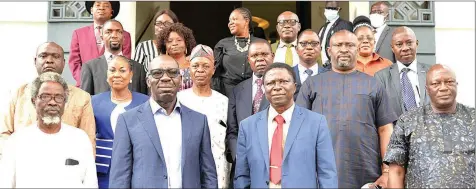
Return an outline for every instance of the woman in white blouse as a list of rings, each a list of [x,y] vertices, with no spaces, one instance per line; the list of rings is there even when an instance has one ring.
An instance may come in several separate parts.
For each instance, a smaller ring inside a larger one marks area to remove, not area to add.
[[[226,160],[225,155],[225,143],[226,127],[225,123],[227,122],[228,98],[220,93],[211,89],[211,79],[215,71],[213,51],[210,47],[203,45],[197,45],[192,51],[190,57],[190,72],[193,83],[192,88],[180,91],[178,96],[181,103],[190,108],[207,116],[211,139],[211,146],[216,166],[218,185],[219,188],[228,188],[230,165]]]

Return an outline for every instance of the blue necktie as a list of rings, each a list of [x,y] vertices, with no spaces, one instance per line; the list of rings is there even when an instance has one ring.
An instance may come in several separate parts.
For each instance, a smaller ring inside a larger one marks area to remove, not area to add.
[[[412,109],[417,107],[414,90],[413,91],[412,85],[407,75],[410,70],[409,68],[403,68],[402,71],[402,75],[400,83],[402,88],[402,96],[404,104],[405,110],[406,111],[408,111]]]
[[[306,79],[306,80],[310,78],[313,73],[313,71],[309,69],[307,69],[304,71],[308,76]]]

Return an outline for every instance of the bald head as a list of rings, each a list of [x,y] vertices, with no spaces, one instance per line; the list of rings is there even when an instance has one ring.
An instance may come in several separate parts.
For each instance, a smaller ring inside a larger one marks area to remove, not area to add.
[[[392,41],[393,41],[395,37],[399,35],[404,34],[411,36],[412,38],[416,40],[416,36],[413,30],[410,28],[406,26],[400,26],[402,27],[397,27],[394,31],[392,35]]]
[[[358,42],[358,40],[355,34],[347,30],[341,30],[337,32],[332,35],[329,41],[330,41],[331,46],[332,45],[334,40],[336,40],[336,38],[343,38],[341,37],[347,38],[352,41],[356,43]]]
[[[296,19],[298,22],[299,20],[298,16],[294,13],[290,11],[286,11],[282,13],[278,16],[277,21],[278,23],[280,20],[287,19]]]
[[[162,64],[166,64],[163,66],[170,68],[179,68],[179,64],[178,63],[175,59],[168,55],[159,55],[152,60],[149,65],[149,70],[157,69],[161,67]]]
[[[448,73],[450,77],[456,81],[456,75],[454,71],[449,67],[445,65],[439,64],[434,64],[436,65],[432,65],[428,71],[426,77],[426,84],[428,85],[432,84],[430,83],[435,74],[446,73]]]
[[[277,23],[278,23],[276,27],[277,30],[281,40],[282,40],[286,43],[291,43],[295,41],[299,32],[301,29],[301,25],[300,25],[298,16],[294,13],[290,11],[285,11],[279,15],[277,19]]]
[[[431,101],[431,105],[435,113],[451,113],[455,111],[456,107],[457,85],[456,76],[452,69],[447,66],[439,64],[434,64],[436,65],[431,66],[427,73],[426,82],[426,89]]]
[[[60,54],[62,54],[64,57],[64,50],[61,46],[54,42],[45,42],[41,44],[37,47],[36,55],[38,55],[40,51],[40,49],[42,49],[46,47],[46,46],[53,47],[58,49]]]
[[[346,30],[340,30],[332,35],[329,42],[330,44],[327,51],[330,56],[330,60],[332,67],[333,71],[343,73],[348,73],[354,71],[357,59],[357,48],[358,40],[354,33]]]

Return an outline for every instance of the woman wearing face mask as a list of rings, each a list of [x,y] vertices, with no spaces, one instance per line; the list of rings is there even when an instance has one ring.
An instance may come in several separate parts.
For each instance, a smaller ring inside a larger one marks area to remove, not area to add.
[[[392,65],[391,61],[378,55],[378,54],[374,52],[375,42],[375,30],[370,24],[370,19],[365,16],[360,16],[355,18],[353,23],[354,25],[354,32],[357,37],[358,41],[358,51],[356,68],[360,71],[372,76],[378,71]]]
[[[324,11],[324,15],[327,21],[321,28],[319,34],[319,38],[322,44],[321,53],[321,60],[324,67],[330,69],[330,64],[329,60],[330,58],[327,52],[327,48],[329,47],[329,41],[331,36],[338,31],[343,30],[347,30],[352,32],[352,23],[346,20],[341,19],[339,16],[339,12],[341,9],[339,6],[337,1],[327,1],[326,6]]]
[[[120,114],[145,102],[150,98],[148,96],[140,93],[130,91],[128,88],[128,84],[129,84],[133,75],[132,68],[133,65],[124,56],[116,56],[110,63],[108,66],[107,75],[107,82],[112,90],[110,91],[101,93],[93,96],[91,101],[96,124],[96,167],[99,188],[108,188],[109,184],[109,170],[111,159],[114,135],[117,121],[119,114]]]
[[[148,40],[139,43],[136,48],[134,58],[135,61],[144,65],[145,71],[148,72],[148,65],[159,53],[157,47],[157,40]],[[178,23],[179,21],[175,13],[168,9],[164,9],[156,13],[153,20],[154,20],[155,37],[157,37],[160,31],[174,23]]]
[[[256,40],[262,40],[251,35],[253,30],[251,25],[252,19],[251,12],[247,9],[242,7],[236,9],[230,14],[228,26],[230,32],[233,36],[220,40],[216,45],[214,49],[215,62],[216,69],[213,78],[213,83],[212,88],[228,97],[232,92],[233,87],[236,85],[252,76],[252,71],[248,62],[247,58],[249,45]]]
[[[160,53],[169,55],[176,60],[179,64],[180,71],[182,76],[182,84],[180,90],[183,90],[192,87],[192,82],[190,74],[190,63],[187,58],[191,51],[196,45],[196,41],[193,34],[193,31],[180,23],[175,23],[168,27],[163,29],[159,34],[157,38],[157,45]]]

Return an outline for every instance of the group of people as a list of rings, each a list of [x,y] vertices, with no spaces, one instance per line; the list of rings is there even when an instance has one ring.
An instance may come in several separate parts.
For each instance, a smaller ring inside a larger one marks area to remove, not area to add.
[[[154,17],[155,39],[144,41],[137,45],[133,60],[131,56],[130,34],[125,31],[119,21],[112,19],[119,13],[119,2],[98,1],[85,3],[92,16],[95,24],[75,30],[71,42],[69,64],[77,84],[69,86],[61,76],[65,63],[63,48],[54,42],[39,44],[34,61],[39,76],[32,82],[15,89],[0,129],[2,153],[0,164],[0,188],[48,187],[73,188],[354,188],[475,188],[475,109],[456,102],[458,82],[455,73],[446,65],[417,62],[418,39],[412,29],[404,26],[392,28],[384,24],[388,18],[388,5],[380,1],[372,5],[369,17],[359,16],[352,23],[339,18],[340,7],[336,1],[326,2],[326,23],[318,32],[302,28],[295,13],[287,11],[278,16],[276,28],[280,39],[275,43],[253,36],[250,11],[242,7],[231,11],[228,27],[232,36],[219,41],[214,48],[196,43],[192,30],[183,25],[171,10],[160,10]]]

